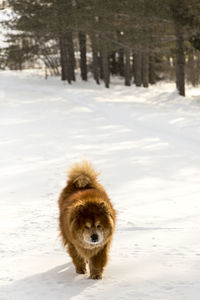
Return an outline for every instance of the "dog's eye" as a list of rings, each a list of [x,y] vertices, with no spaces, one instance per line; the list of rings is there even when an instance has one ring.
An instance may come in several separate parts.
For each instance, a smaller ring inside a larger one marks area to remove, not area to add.
[[[88,227],[86,224],[85,229],[89,229],[89,225]]]
[[[100,229],[101,227],[101,225],[97,225],[97,228]]]

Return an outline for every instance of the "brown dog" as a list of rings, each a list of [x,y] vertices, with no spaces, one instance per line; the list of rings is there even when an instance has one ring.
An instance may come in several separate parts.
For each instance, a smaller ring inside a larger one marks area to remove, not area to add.
[[[97,178],[98,174],[87,161],[85,161],[79,164],[75,164],[70,170],[67,185],[63,190],[58,201],[59,203],[60,215],[59,222],[62,239],[65,247],[66,246],[75,266],[77,273],[84,274],[86,273],[86,262],[89,262],[90,276],[91,279],[101,279],[104,267],[106,265],[108,258],[108,253],[112,237],[114,231],[116,215],[113,207],[103,187],[98,183]]]

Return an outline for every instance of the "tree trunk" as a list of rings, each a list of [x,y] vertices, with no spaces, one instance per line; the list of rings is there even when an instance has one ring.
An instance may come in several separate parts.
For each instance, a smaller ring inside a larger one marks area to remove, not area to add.
[[[151,54],[149,57],[149,80],[150,84],[154,84],[156,83],[156,79],[155,66],[155,58],[154,54]]]
[[[198,85],[200,82],[200,52],[199,51],[195,54],[196,56],[196,62],[195,65],[196,63],[195,71],[196,69],[195,75],[196,73],[196,78],[195,76],[196,80],[195,85]]]
[[[138,87],[141,86],[142,82],[142,54],[140,52],[136,52],[133,56],[133,68],[134,78],[134,82]]]
[[[124,75],[124,49],[122,48],[120,48],[118,52],[118,56],[119,54],[118,59],[119,73],[119,75],[123,77]]]
[[[79,33],[79,37],[80,53],[80,62],[81,76],[82,80],[87,81],[87,66],[86,49],[86,35],[84,33],[80,32]]]
[[[175,21],[175,25],[176,43],[176,86],[178,90],[180,95],[185,96],[185,61],[184,46],[184,42],[182,28],[180,24],[177,24],[179,23]]]
[[[117,66],[116,57],[116,53],[117,52],[113,51],[110,57],[110,70],[112,75],[116,75],[117,73]]]
[[[92,56],[93,60],[92,65],[92,69],[94,78],[97,84],[100,84],[99,78],[99,74],[98,57],[98,50],[96,36],[94,35],[91,36],[92,48]]]
[[[142,57],[142,82],[144,87],[148,87],[149,85],[149,55],[145,52],[143,52]]]
[[[74,48],[72,32],[68,31],[66,34],[67,43],[68,57],[68,73],[69,79],[75,81],[75,61]]]
[[[109,64],[108,54],[107,47],[105,43],[105,41],[103,41],[102,44],[103,44],[102,47],[102,53],[103,69],[103,77],[106,89],[107,88],[109,88],[110,79]]]
[[[99,52],[98,62],[99,62],[100,77],[100,79],[102,79],[103,81],[104,77],[103,64],[103,52],[101,49]]]
[[[127,46],[125,49],[124,47],[125,61],[125,66],[124,70],[125,78],[125,84],[126,86],[130,86],[131,84],[131,74],[130,59],[130,50]]]
[[[61,71],[61,79],[64,81],[68,79],[68,73],[67,75],[68,71],[67,69],[68,67],[68,58],[66,42],[66,38],[64,34],[63,33],[60,37],[60,55]],[[72,81],[68,80],[69,83],[72,83],[70,82]]]
[[[193,53],[189,53],[188,56],[188,61],[186,65],[186,80],[194,86],[195,86],[195,66],[194,57]]]

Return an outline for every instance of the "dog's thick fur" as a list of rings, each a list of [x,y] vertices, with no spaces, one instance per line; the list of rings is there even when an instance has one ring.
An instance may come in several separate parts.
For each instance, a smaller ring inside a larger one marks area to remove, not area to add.
[[[59,204],[60,214],[59,220],[60,230],[63,242],[72,258],[77,273],[86,274],[86,263],[89,262],[90,278],[94,279],[98,279],[102,278],[103,269],[107,262],[108,258],[108,253],[115,225],[116,216],[115,211],[103,187],[99,183],[97,178],[98,174],[86,160],[79,164],[77,162],[70,170],[67,185],[63,190],[58,201]]]

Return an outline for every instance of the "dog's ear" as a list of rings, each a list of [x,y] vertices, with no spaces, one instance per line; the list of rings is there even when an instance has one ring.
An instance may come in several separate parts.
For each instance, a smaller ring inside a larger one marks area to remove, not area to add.
[[[108,206],[107,205],[103,200],[100,204],[100,206],[104,213],[111,219],[111,220],[113,224],[113,219],[114,219],[112,215],[109,210]]]
[[[100,203],[100,207],[107,215],[108,213],[108,208],[105,202],[103,201],[101,202]]]
[[[71,219],[70,217],[71,221],[72,221],[78,218],[81,214],[83,212],[84,206],[82,203],[78,203],[74,208],[72,215],[71,213]]]
[[[106,206],[105,202],[103,201],[100,202],[100,207],[103,208],[107,207]]]
[[[81,203],[77,204],[77,206],[75,207],[75,211],[77,216],[81,214],[82,213],[84,209],[84,205]]]

